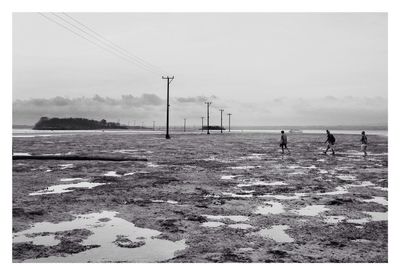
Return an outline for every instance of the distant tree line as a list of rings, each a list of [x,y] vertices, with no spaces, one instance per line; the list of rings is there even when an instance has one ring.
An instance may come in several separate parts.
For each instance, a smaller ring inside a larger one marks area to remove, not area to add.
[[[41,117],[39,121],[34,125],[33,129],[36,130],[85,130],[108,129],[128,129],[127,126],[120,125],[120,123],[108,122],[104,119],[100,121],[93,120],[82,118],[55,118]]]

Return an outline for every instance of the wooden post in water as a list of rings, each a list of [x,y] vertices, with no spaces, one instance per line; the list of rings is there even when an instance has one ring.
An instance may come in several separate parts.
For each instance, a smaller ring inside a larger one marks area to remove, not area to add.
[[[230,131],[231,119],[231,115],[233,114],[229,113],[227,114],[229,117],[229,133]]]
[[[222,109],[218,110],[221,112],[221,133],[223,133],[223,118],[222,114],[224,110]]]
[[[212,102],[205,102],[206,105],[207,103],[207,134],[210,134],[209,129],[209,107],[211,103]]]

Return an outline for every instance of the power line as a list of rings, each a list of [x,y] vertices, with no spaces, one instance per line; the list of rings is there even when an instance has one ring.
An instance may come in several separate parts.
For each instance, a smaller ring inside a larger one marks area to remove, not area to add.
[[[47,16],[42,13],[38,13],[42,16],[48,20],[62,27],[76,35],[98,47],[99,47],[105,51],[106,51],[126,61],[135,65],[137,65],[130,60],[125,58],[124,56],[119,55],[119,54],[114,52],[91,40],[81,34],[66,26],[51,18]],[[153,73],[155,72],[149,71]]]
[[[119,46],[118,46],[114,43],[103,37],[100,39],[96,36],[102,36],[96,32],[95,31],[96,35],[91,34],[93,33],[88,32],[85,30],[66,19],[55,13],[52,13],[53,16],[55,16],[73,27],[84,33],[88,35],[97,41],[104,46],[105,46],[119,53],[120,54],[125,56],[135,62],[138,62],[141,66],[145,67],[150,70],[156,72],[163,75],[163,71],[158,69],[151,65],[146,64],[144,60],[143,61],[134,56],[129,55],[131,54],[126,54],[127,50],[121,50]],[[69,17],[67,14],[68,18],[72,18],[73,17]],[[78,21],[76,20],[74,19],[74,21]]]
[[[148,71],[156,74],[159,75],[159,73],[148,69],[134,62],[130,59],[126,58],[125,56],[118,53],[107,48],[96,42],[89,39],[83,35],[70,28],[63,24],[39,12],[39,14],[48,20],[58,25],[74,34],[100,48],[130,63],[140,67]]]
[[[83,28],[78,27],[70,22],[61,17],[55,13],[52,13],[52,15],[60,19],[76,29],[88,35],[92,38],[94,39],[104,47],[107,47],[110,51],[114,52],[119,55],[121,55],[130,60],[132,64],[134,64],[139,67],[150,72],[157,74],[162,74],[162,73],[154,71],[154,70],[147,67],[139,63],[135,63],[138,61],[134,60],[131,60],[131,58],[122,52],[117,50],[116,50],[97,38],[91,34],[82,29]]]
[[[85,28],[104,41],[123,52],[129,56],[133,58],[147,66],[159,71],[164,74],[168,73],[161,68],[150,63],[143,59],[138,56],[135,55],[106,38],[85,24],[81,22],[77,19],[66,13],[61,13],[64,15]]]

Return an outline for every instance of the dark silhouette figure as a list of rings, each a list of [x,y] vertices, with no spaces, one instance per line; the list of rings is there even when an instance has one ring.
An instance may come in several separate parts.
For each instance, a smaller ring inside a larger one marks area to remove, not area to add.
[[[331,134],[329,130],[326,130],[327,136],[327,140],[324,142],[327,143],[327,147],[325,151],[324,152],[325,155],[330,148],[332,151],[332,155],[336,154],[335,153],[334,147],[335,143],[335,137]]]
[[[362,130],[361,135],[361,150],[364,154],[364,156],[367,156],[367,143],[368,145],[367,137],[364,130],[363,132]]]
[[[283,130],[281,132],[280,145],[282,152],[283,155],[284,153],[284,149],[285,149],[290,153],[289,149],[287,147],[287,136]]]

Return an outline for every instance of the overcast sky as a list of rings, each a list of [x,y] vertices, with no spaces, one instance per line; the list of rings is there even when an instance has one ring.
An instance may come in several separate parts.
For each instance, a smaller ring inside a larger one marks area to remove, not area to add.
[[[131,53],[159,67],[176,77],[171,84],[171,124],[182,125],[185,117],[189,125],[200,124],[206,110],[205,101],[212,100],[211,119],[212,124],[219,124],[219,109],[232,113],[232,123],[238,125],[348,125],[355,124],[374,125],[387,124],[387,15],[383,13],[285,13],[212,13],[163,13],[70,13],[71,16]],[[33,124],[42,116],[101,118],[113,121],[144,123],[150,126],[154,120],[159,124],[165,125],[166,81],[161,79],[161,74],[150,72],[107,52],[36,13],[15,13],[13,19],[13,124]],[[66,22],[51,14],[45,15],[71,28]]]

